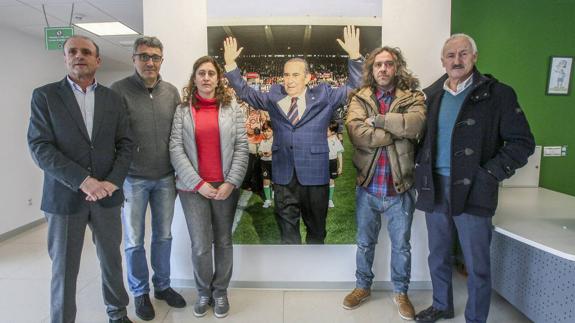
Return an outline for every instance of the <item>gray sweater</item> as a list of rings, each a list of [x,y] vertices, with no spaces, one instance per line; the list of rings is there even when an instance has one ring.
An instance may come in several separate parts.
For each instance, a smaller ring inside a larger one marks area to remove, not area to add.
[[[173,118],[176,109],[181,100],[178,91],[175,86],[160,79],[150,93],[143,81],[138,74],[134,73],[133,75],[113,83],[110,87],[121,96],[127,108],[135,145],[133,160],[130,166],[128,175],[147,179],[156,180],[175,172],[170,162],[169,141]]]

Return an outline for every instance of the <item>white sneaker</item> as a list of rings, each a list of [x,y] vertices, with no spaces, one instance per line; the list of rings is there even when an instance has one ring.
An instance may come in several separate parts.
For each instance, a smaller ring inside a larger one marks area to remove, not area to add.
[[[335,206],[332,200],[329,200],[328,205],[329,208],[334,208]]]
[[[271,200],[265,200],[263,204],[263,208],[269,208],[271,206],[272,202]]]

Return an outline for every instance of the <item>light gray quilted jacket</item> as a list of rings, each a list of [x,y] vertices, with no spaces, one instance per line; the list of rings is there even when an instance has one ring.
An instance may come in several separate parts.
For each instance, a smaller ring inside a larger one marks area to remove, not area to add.
[[[248,159],[248,145],[245,127],[244,115],[234,99],[229,106],[220,106],[218,119],[219,124],[222,167],[225,182],[229,182],[239,188],[242,183],[247,169]],[[188,104],[181,104],[177,109],[174,115],[170,140],[170,157],[177,176],[176,185],[178,190],[192,191],[202,180],[198,172],[198,160],[193,117]]]

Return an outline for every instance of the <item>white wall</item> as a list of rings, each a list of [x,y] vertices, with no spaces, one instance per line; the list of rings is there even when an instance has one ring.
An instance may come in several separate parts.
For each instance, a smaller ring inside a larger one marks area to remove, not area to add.
[[[444,42],[450,36],[451,6],[451,0],[383,0],[382,29],[382,44],[400,47],[405,56],[408,66],[420,80],[423,89],[445,74],[440,62],[440,52]]]
[[[164,46],[163,54],[165,59],[162,64],[161,73],[163,79],[173,84],[180,90],[187,84],[191,73],[194,61],[198,58],[207,54],[207,0],[171,0],[167,1],[157,0],[143,0],[144,34],[158,37],[162,42]]]
[[[208,26],[275,25],[342,25],[381,26],[381,0],[356,0],[352,1],[346,0],[292,0],[288,1],[282,0],[238,0],[234,1],[224,0],[208,0]]]
[[[241,17],[242,20],[245,17],[294,17],[309,16],[340,17],[358,17],[379,16],[382,4],[380,0],[316,0],[312,1],[306,0],[238,0],[234,1],[224,0],[209,0],[207,9],[210,20],[214,18],[234,18]]]
[[[3,64],[0,79],[0,89],[2,89],[2,116],[0,120],[0,138],[3,138],[2,151],[2,166],[0,170],[0,176],[5,184],[0,187],[0,204],[2,211],[0,218],[0,235],[43,218],[43,214],[40,209],[43,176],[42,172],[34,163],[29,153],[26,137],[30,113],[30,102],[33,89],[48,83],[61,80],[66,74],[62,51],[45,51],[42,38],[35,38],[11,29],[0,27],[0,37],[6,45],[0,52],[0,60]],[[110,69],[106,69],[105,59],[103,65],[97,76],[98,80],[104,84],[131,74],[133,70],[131,67],[115,62]]]
[[[39,209],[42,185],[42,172],[36,167],[31,158],[28,149],[26,136],[30,112],[30,100],[33,89],[46,83],[61,79],[65,74],[62,52],[49,52],[44,49],[43,39],[35,39],[19,32],[0,27],[0,37],[5,45],[0,52],[0,60],[2,64],[2,72],[0,78],[0,87],[2,91],[2,116],[0,120],[0,136],[3,140],[2,149],[2,166],[0,170],[0,177],[4,183],[0,188],[0,204],[2,211],[0,218],[0,235],[42,218],[43,216]],[[32,205],[28,205],[28,199],[32,199]]]
[[[96,76],[98,83],[109,87],[112,83],[116,81],[124,78],[133,74],[134,73],[134,69],[132,65],[118,66],[110,67],[110,68],[106,66],[106,62],[107,61],[103,60],[102,65],[98,72]]]

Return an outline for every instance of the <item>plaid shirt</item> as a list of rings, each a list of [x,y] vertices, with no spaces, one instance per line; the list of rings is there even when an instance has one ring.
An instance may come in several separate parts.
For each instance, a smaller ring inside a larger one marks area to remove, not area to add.
[[[381,153],[376,165],[375,171],[371,181],[367,188],[366,187],[367,192],[378,197],[397,195],[393,183],[388,155],[385,147],[381,147]],[[395,89],[389,90],[391,91],[383,92],[377,89],[376,96],[380,105],[379,113],[382,115],[389,111],[390,105],[394,98]]]

